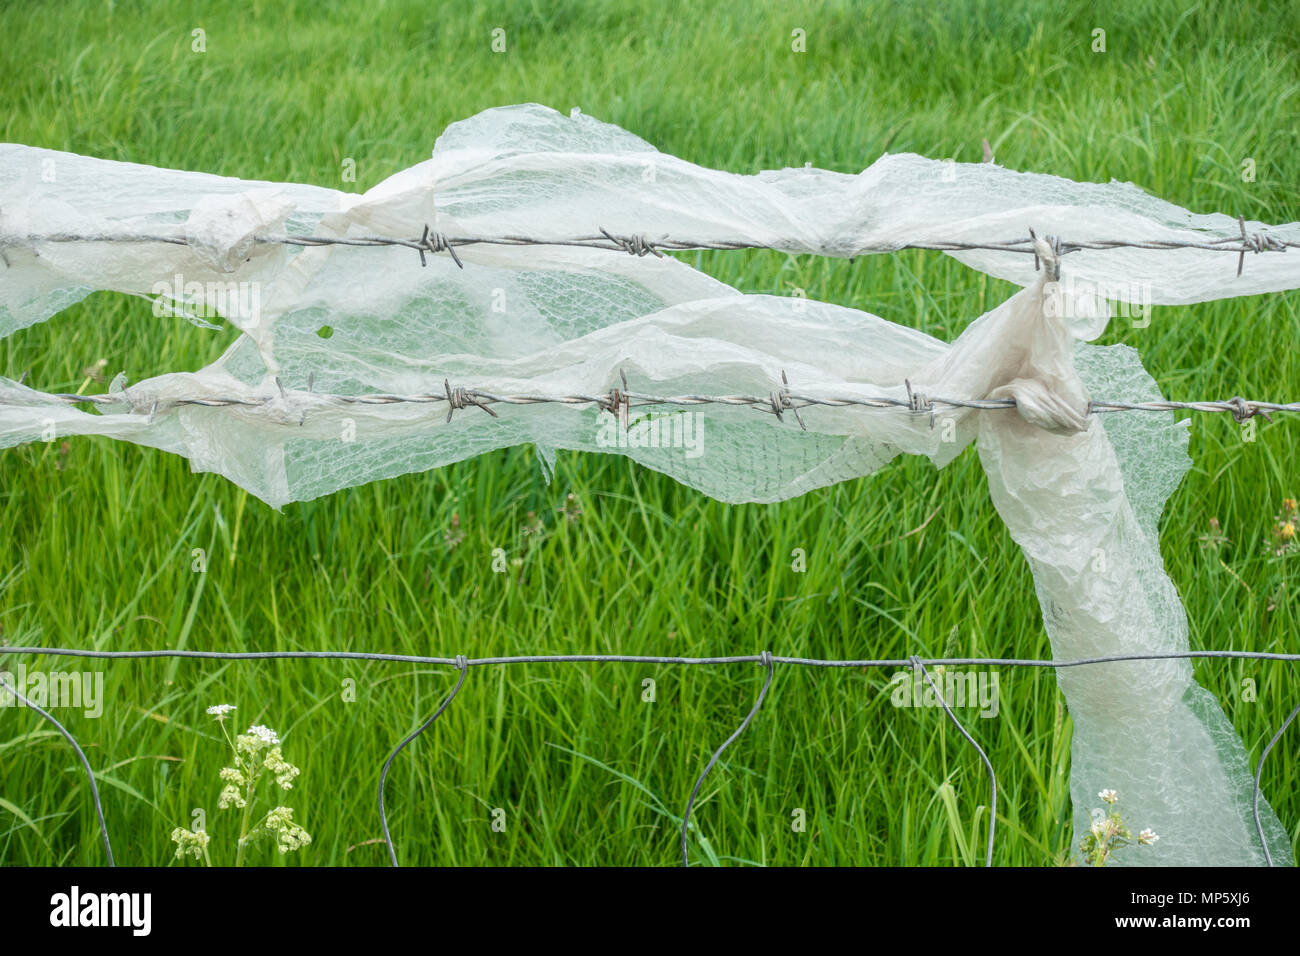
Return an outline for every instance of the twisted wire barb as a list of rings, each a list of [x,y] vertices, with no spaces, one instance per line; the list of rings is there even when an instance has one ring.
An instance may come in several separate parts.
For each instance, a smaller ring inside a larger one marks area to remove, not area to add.
[[[391,864],[397,865],[383,804],[383,789],[387,771],[396,755],[445,711],[461,688],[469,667],[529,663],[565,663],[598,662],[709,665],[760,663],[769,671],[756,703],[739,727],[717,750],[696,783],[683,818],[682,835],[683,865],[687,865],[686,836],[690,812],[703,781],[724,750],[745,730],[760,707],[772,682],[774,664],[829,668],[907,667],[921,670],[949,716],[977,750],[989,771],[993,789],[986,865],[990,865],[996,815],[996,778],[990,759],[957,719],[925,670],[925,666],[1006,666],[1059,668],[1132,661],[1207,658],[1300,662],[1300,654],[1220,650],[1211,650],[1107,655],[1069,660],[1005,658],[925,658],[844,660],[776,656],[765,650],[757,655],[698,657],[593,654],[565,655],[532,655],[474,658],[458,655],[454,658],[369,652],[323,651],[255,651],[227,652],[180,650],[110,651],[57,647],[7,646],[0,649],[1,653],[107,659],[183,658],[233,660],[302,659],[335,659],[449,665],[461,671],[456,686],[428,721],[402,741],[388,757],[380,779],[380,813]],[[1259,813],[1263,762],[1300,711],[1298,704],[1261,754],[1254,779],[1253,814],[1267,864],[1273,865]],[[89,763],[75,740],[48,712],[32,707],[60,730],[78,752],[89,779],[110,866],[114,865],[98,791]],[[0,685],[25,701],[15,690],[0,681]]]

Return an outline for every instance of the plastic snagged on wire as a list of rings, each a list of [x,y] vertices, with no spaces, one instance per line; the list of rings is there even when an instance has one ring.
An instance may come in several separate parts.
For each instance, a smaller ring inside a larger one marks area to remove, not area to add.
[[[196,470],[218,472],[275,507],[379,479],[437,467],[499,448],[533,442],[547,459],[557,448],[624,454],[722,501],[777,501],[877,470],[898,454],[922,454],[941,467],[974,441],[987,472],[994,503],[1030,562],[1056,659],[1187,649],[1186,617],[1159,555],[1156,520],[1189,465],[1186,430],[1165,414],[1090,417],[1088,397],[1147,402],[1161,396],[1133,349],[1084,345],[1105,327],[1108,299],[1186,302],[1300,287],[1300,258],[1275,251],[1254,258],[1239,278],[1236,257],[1209,250],[1082,250],[1061,258],[1044,242],[1036,256],[987,249],[952,253],[967,264],[1027,286],[947,343],[861,311],[802,299],[742,294],[674,259],[565,246],[464,245],[445,252],[440,236],[567,238],[608,234],[760,243],[793,251],[849,256],[914,242],[1023,236],[1026,226],[1077,241],[1103,237],[1202,239],[1236,235],[1236,219],[1194,215],[1124,184],[1084,184],[982,164],[954,166],[909,155],[884,157],[858,176],[802,168],[744,176],[693,167],[614,126],[532,105],[488,111],[447,129],[430,159],[358,196],[310,186],[252,182],[98,160],[17,146],[0,146],[0,336],[43,320],[99,288],[212,307],[244,333],[218,361],[194,373],[168,373],[109,389],[118,401],[94,414],[0,378],[0,446],[75,434],[102,434],[184,455]],[[1080,833],[1101,788],[1119,789],[1126,818],[1161,835],[1159,844],[1128,854],[1132,863],[1255,864],[1265,860],[1250,815],[1252,785],[1241,744],[1214,699],[1194,683],[1186,660],[1096,665],[1059,674],[1075,724],[1071,791]],[[590,404],[500,406],[489,416],[451,384],[497,395],[609,395],[625,374],[638,392],[780,395],[786,387],[811,396],[895,396],[913,409],[803,408],[798,423],[743,406],[709,405],[622,417]],[[257,240],[271,236],[430,236],[428,254],[400,246],[292,245]],[[925,394],[959,399],[1016,398],[1015,412],[926,406]],[[377,394],[446,396],[442,403],[355,404],[333,397]],[[1286,833],[1266,806],[1262,816],[1274,861],[1290,860]],[[153,241],[58,241],[62,237],[155,236]],[[1300,240],[1300,225],[1268,228],[1279,240]]]

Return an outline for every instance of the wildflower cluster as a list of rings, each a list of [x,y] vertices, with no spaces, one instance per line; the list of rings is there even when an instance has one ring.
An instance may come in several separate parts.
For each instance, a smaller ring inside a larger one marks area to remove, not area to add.
[[[1135,840],[1129,827],[1123,820],[1116,806],[1119,794],[1113,789],[1103,789],[1098,795],[1110,808],[1109,814],[1099,808],[1093,810],[1090,831],[1079,844],[1086,864],[1102,868],[1118,849],[1131,845],[1152,845],[1160,839],[1150,828],[1143,829]]]
[[[288,807],[280,806],[269,812],[264,821],[267,830],[275,834],[279,851],[283,854],[300,848],[311,843],[311,837],[304,828],[292,821],[293,810]]]
[[[280,853],[287,853],[309,845],[312,838],[306,829],[292,819],[293,811],[290,807],[276,806],[255,822],[253,808],[257,801],[258,784],[263,777],[271,777],[278,788],[285,791],[292,789],[300,770],[285,759],[279,734],[267,726],[258,724],[250,726],[247,731],[232,738],[226,726],[227,716],[236,709],[233,705],[221,704],[207,708],[207,712],[220,726],[233,755],[231,765],[222,768],[218,775],[223,785],[218,798],[218,808],[242,810],[240,832],[237,843],[236,865],[242,865],[246,845],[262,837],[273,838]],[[170,836],[177,845],[176,857],[180,859],[189,854],[210,863],[207,853],[209,837],[205,830],[176,828]]]
[[[176,859],[182,859],[187,855],[192,855],[197,859],[201,858],[207,861],[207,847],[211,838],[205,830],[197,827],[193,830],[178,827],[171,832],[171,840],[177,844]]]

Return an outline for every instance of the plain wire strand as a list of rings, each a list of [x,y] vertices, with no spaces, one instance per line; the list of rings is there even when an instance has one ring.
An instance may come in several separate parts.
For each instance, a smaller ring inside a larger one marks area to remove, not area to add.
[[[392,867],[399,867],[389,828],[384,799],[384,789],[387,775],[395,758],[408,744],[423,733],[447,708],[458,693],[464,683],[468,670],[463,656],[457,658],[456,665],[460,673],[454,688],[437,709],[422,725],[400,742],[390,754],[384,764],[381,772],[378,791],[378,803],[383,835]]]
[[[80,760],[87,776],[94,805],[100,826],[102,839],[109,867],[116,867],[97,783],[93,771],[83,750],[68,730],[52,715],[31,701],[13,686],[4,681],[0,681],[0,687],[12,694],[26,706],[48,721],[57,729],[73,748]]]
[[[1252,807],[1254,819],[1261,844],[1263,848],[1267,863],[1270,868],[1274,866],[1272,856],[1265,837],[1259,813],[1259,800],[1261,792],[1261,776],[1265,760],[1274,746],[1282,736],[1286,729],[1295,719],[1300,710],[1299,704],[1290,714],[1262,752],[1255,775]]]
[[[688,846],[688,829],[690,816],[693,805],[705,779],[727,747],[735,741],[747,727],[758,711],[764,700],[773,679],[774,670],[772,657],[768,651],[763,651],[758,660],[765,666],[767,673],[763,686],[752,708],[737,728],[714,753],[692,789],[682,820],[681,837],[682,867],[689,867]]]
[[[993,766],[985,751],[968,731],[953,712],[947,702],[944,694],[940,693],[931,676],[919,657],[913,656],[914,670],[918,668],[946,713],[962,734],[978,752],[988,771],[991,785],[991,798],[986,857],[986,868],[992,868],[997,804],[997,783]]]
[[[460,658],[348,651],[256,651],[224,652],[168,649],[133,651],[106,651],[74,648],[0,645],[0,655],[15,654],[64,656],[105,659],[193,658],[226,660],[323,659],[366,660],[457,666]],[[1222,650],[1183,651],[1109,655],[1069,660],[1015,658],[919,658],[926,665],[971,666],[1024,666],[1054,668],[1134,661],[1207,658],[1255,659],[1300,663],[1300,654]],[[594,662],[706,665],[764,662],[763,654],[709,657],[579,654],[575,655],[530,655],[464,658],[468,667],[508,664]],[[913,667],[913,658],[885,659],[823,659],[771,655],[772,663],[799,666],[842,668],[869,667]]]

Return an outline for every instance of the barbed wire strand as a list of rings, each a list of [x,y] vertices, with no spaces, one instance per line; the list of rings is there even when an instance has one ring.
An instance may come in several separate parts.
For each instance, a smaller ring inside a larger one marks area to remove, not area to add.
[[[759,663],[769,668],[767,678],[755,704],[737,730],[717,750],[694,787],[683,819],[682,834],[683,866],[687,865],[686,836],[691,809],[704,779],[725,750],[744,731],[760,707],[772,682],[774,664],[827,668],[918,667],[938,693],[924,666],[1003,666],[1061,668],[1123,662],[1190,659],[1246,659],[1300,663],[1300,654],[1214,650],[1109,655],[1069,660],[1010,658],[926,658],[841,660],[779,656],[770,654],[700,657],[629,655],[530,655],[472,658],[459,655],[453,658],[368,652],[324,651],[261,651],[227,652],[183,650],[109,651],[37,646],[0,646],[0,654],[48,655],[99,659],[140,659],[173,658],[232,660],[305,659],[361,660],[445,665],[457,668],[461,673],[454,690],[428,721],[401,742],[389,756],[380,781],[381,821],[392,864],[397,862],[382,804],[382,792],[387,768],[398,753],[442,714],[461,688],[469,667],[529,663],[601,662],[704,665]],[[0,680],[1,685],[56,726],[77,752],[90,783],[110,866],[115,865],[97,787],[87,757],[70,733],[49,713],[31,704],[14,688]],[[1268,866],[1274,865],[1264,834],[1259,808],[1263,762],[1300,711],[1297,705],[1263,751],[1255,775],[1252,807],[1255,824]],[[986,865],[990,865],[996,815],[996,777],[988,756],[949,709],[944,695],[936,694],[946,712],[978,752],[990,774],[993,790],[990,818],[990,834]]]
[[[860,245],[848,253],[843,246],[812,251],[783,241],[716,240],[662,236],[653,239],[647,234],[615,235],[600,227],[598,235],[546,238],[517,235],[498,236],[449,236],[433,231],[427,224],[420,238],[376,235],[336,236],[276,234],[250,237],[258,245],[384,247],[405,247],[418,252],[422,266],[427,264],[426,254],[447,253],[459,268],[465,267],[454,249],[474,245],[527,246],[560,246],[601,249],[642,257],[649,254],[661,258],[665,251],[717,250],[724,251],[767,249],[794,254],[812,253],[853,260],[862,255],[910,250],[953,252],[982,250],[1031,254],[1038,260],[1033,229],[1027,237],[992,241],[938,240],[900,243],[885,242]],[[1084,250],[1106,250],[1126,248],[1150,250],[1196,249],[1239,253],[1238,276],[1246,253],[1280,252],[1300,246],[1300,241],[1286,240],[1267,232],[1246,233],[1244,217],[1238,216],[1240,235],[1211,238],[1148,240],[1122,238],[1116,239],[1067,240],[1049,235],[1044,237],[1057,256]],[[25,242],[120,242],[127,243],[154,242],[186,246],[192,245],[187,235],[172,233],[91,233],[61,232],[48,234],[28,234],[3,237],[9,245]]]
[[[116,867],[100,795],[94,773],[83,750],[71,733],[51,714],[37,705],[7,682],[0,680],[0,687],[11,694],[24,705],[32,710],[52,724],[74,749],[85,771],[89,785],[93,803],[97,815],[108,866]]]
[[[459,692],[465,681],[468,669],[464,655],[458,655],[455,664],[459,672],[458,680],[450,693],[444,699],[438,708],[422,725],[401,741],[389,755],[383,766],[380,777],[378,792],[379,811],[384,840],[392,868],[399,866],[391,836],[385,806],[384,791],[387,774],[395,758],[408,744],[423,733],[446,709]]]
[[[986,856],[986,868],[992,867],[997,805],[997,786],[996,777],[992,763],[984,750],[956,716],[947,702],[945,694],[940,693],[927,669],[919,657],[914,655],[911,659],[914,665],[913,670],[918,670],[927,682],[944,710],[963,736],[976,750],[988,770],[991,787],[991,797]]]
[[[744,731],[757,713],[763,702],[773,680],[774,670],[772,655],[765,649],[760,656],[760,660],[767,672],[764,683],[752,708],[737,728],[714,753],[701,774],[694,784],[683,815],[681,833],[682,867],[689,868],[688,843],[688,829],[692,808],[705,779],[723,753]]]
[[[1259,802],[1261,791],[1261,779],[1264,762],[1275,745],[1289,726],[1300,712],[1300,703],[1291,712],[1260,755],[1255,775],[1252,808],[1257,831],[1269,868],[1274,866],[1272,856],[1265,838],[1259,812]]]
[[[813,396],[795,393],[785,386],[766,396],[687,394],[663,397],[615,388],[605,395],[548,395],[529,394],[499,395],[476,388],[446,385],[446,393],[401,394],[379,393],[348,395],[304,391],[315,400],[353,405],[426,404],[448,404],[448,422],[454,412],[474,405],[493,417],[500,417],[488,407],[495,404],[518,406],[548,404],[595,406],[616,414],[618,410],[659,406],[687,407],[707,405],[748,406],[781,419],[785,411],[793,411],[800,428],[807,429],[797,412],[810,407],[899,408],[932,415],[938,406],[986,411],[1017,408],[1015,398],[963,399],[929,396],[913,391],[909,381],[907,398],[884,396]],[[128,390],[93,395],[35,392],[50,404],[109,406],[129,405],[133,412],[152,415],[183,406],[220,407],[232,406],[259,407],[284,399],[290,391],[280,386],[280,395],[254,398],[213,396],[171,398],[163,402],[150,396],[131,396]],[[1271,413],[1300,412],[1300,402],[1277,402],[1245,399],[1238,396],[1225,400],[1123,402],[1106,400],[1089,400],[1087,415],[1134,411],[1190,411],[1230,413],[1239,424],[1258,415],[1272,423]],[[39,407],[29,394],[0,394],[0,406]]]

